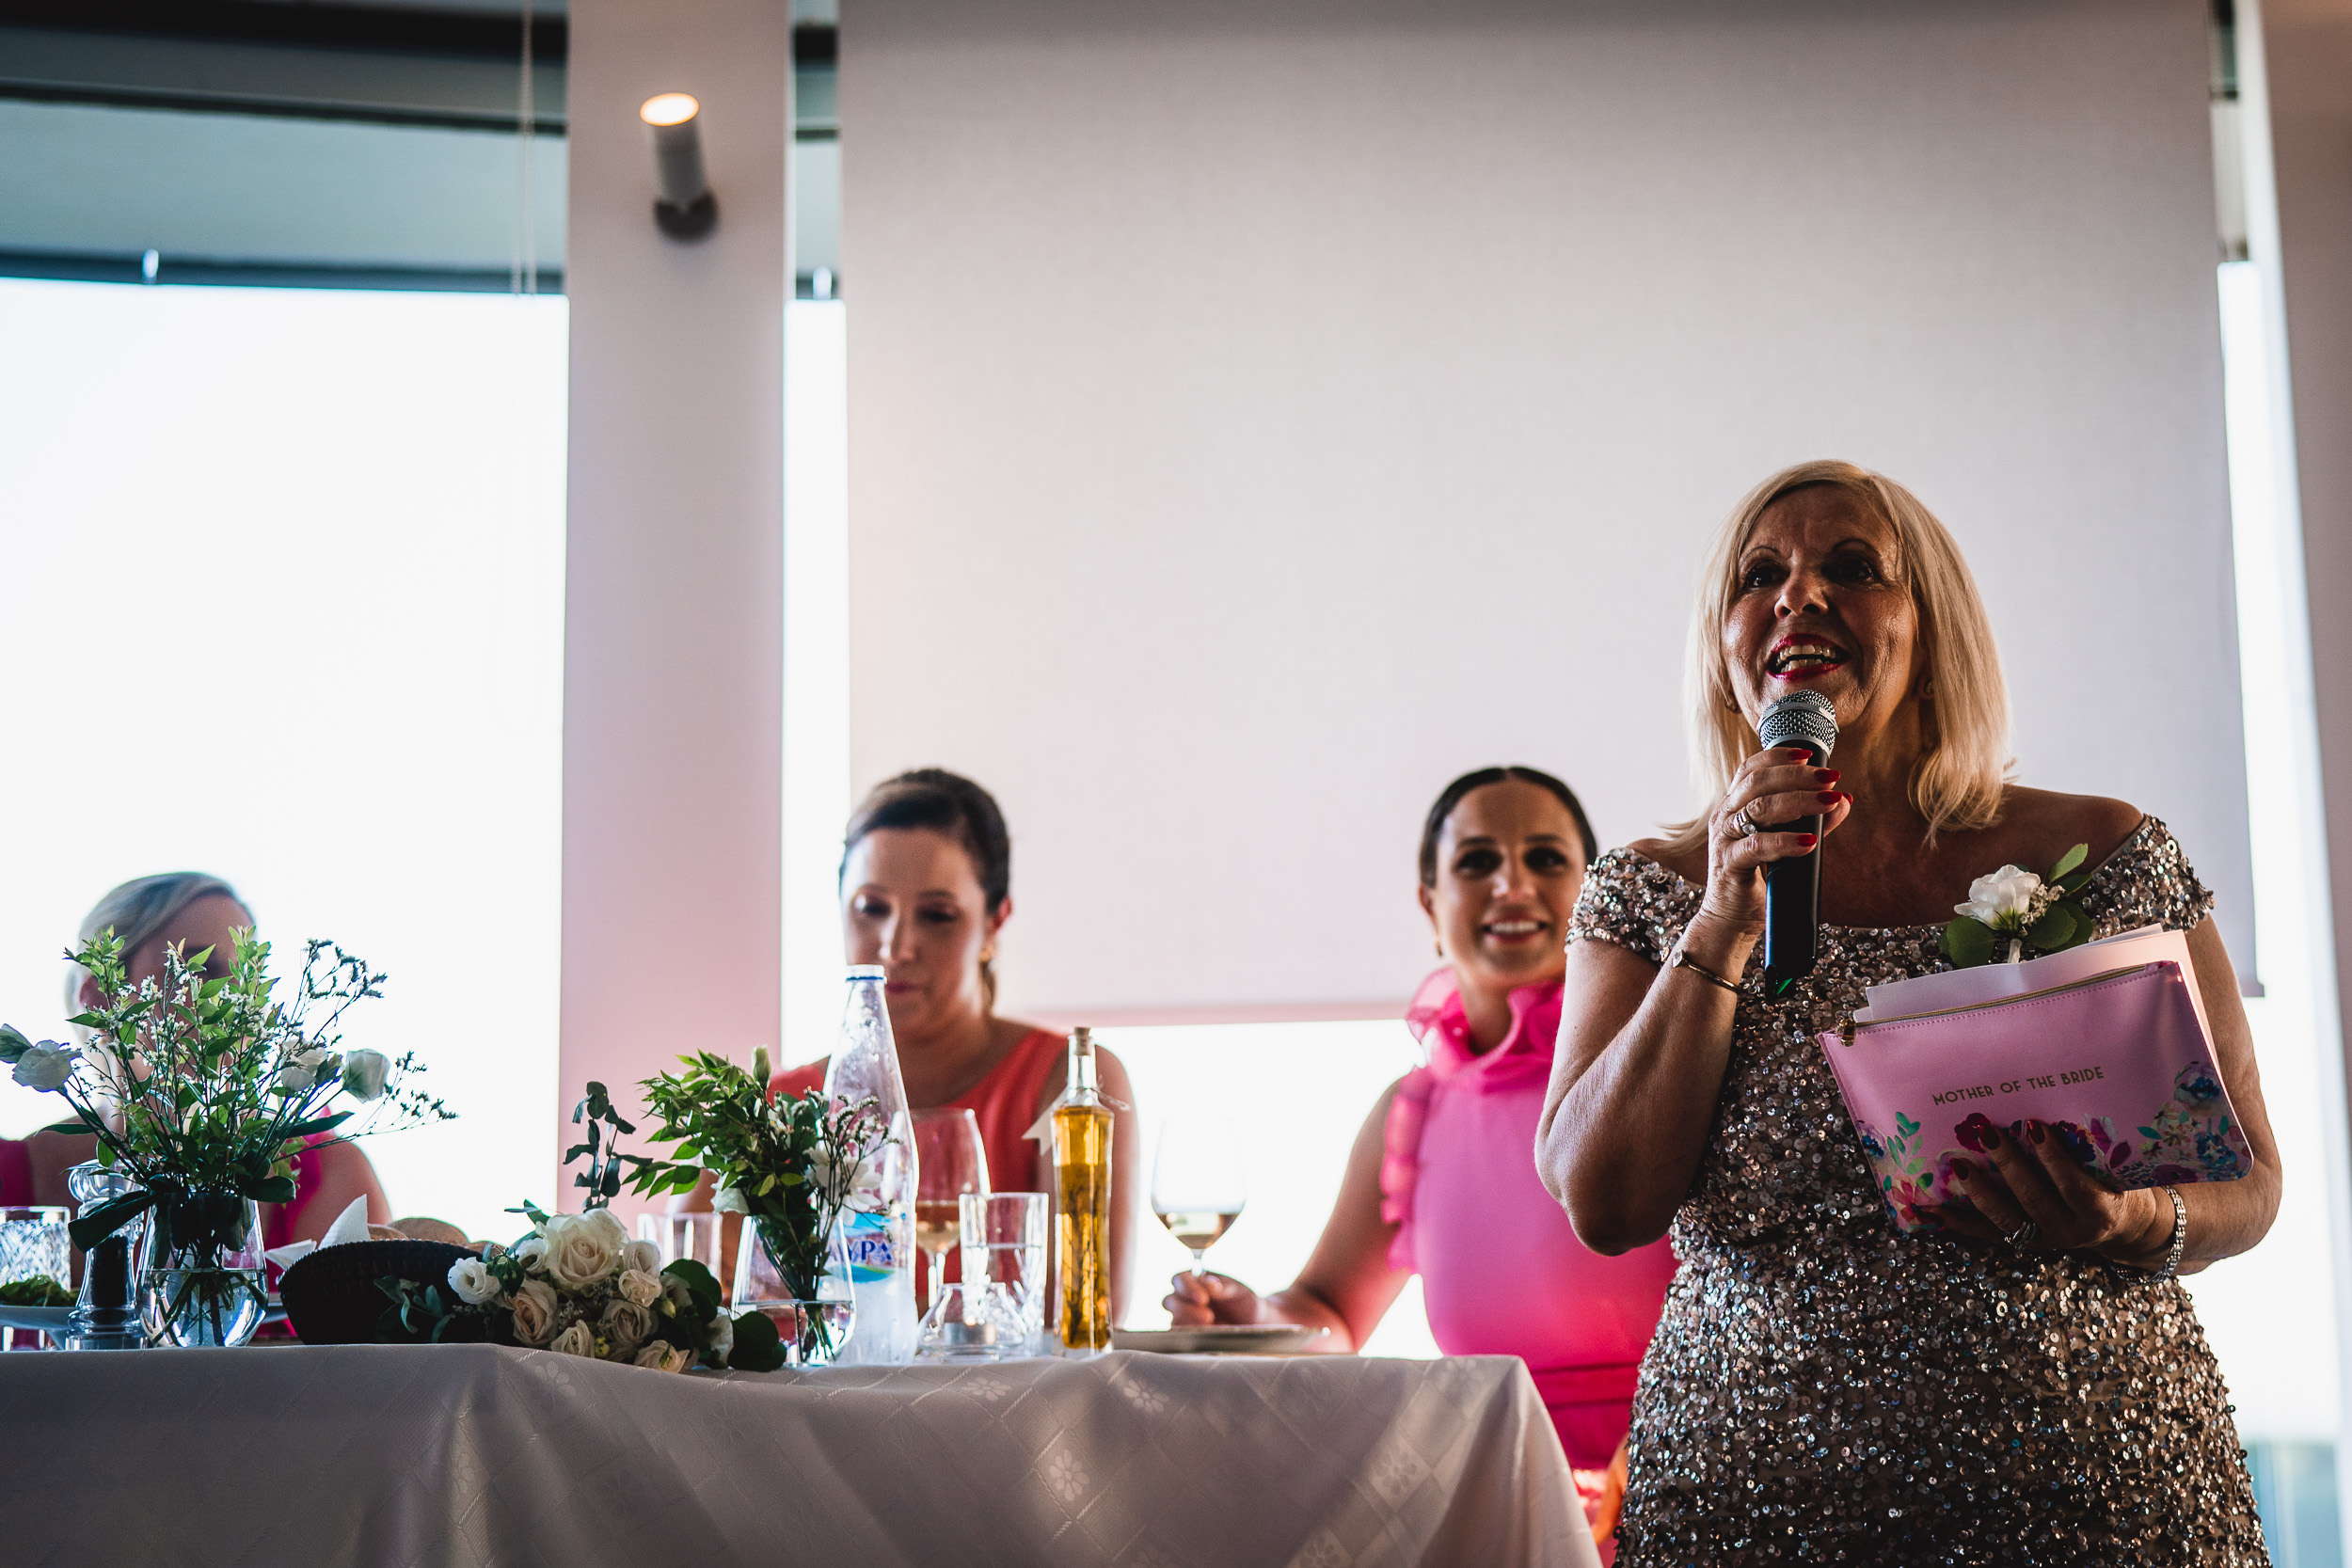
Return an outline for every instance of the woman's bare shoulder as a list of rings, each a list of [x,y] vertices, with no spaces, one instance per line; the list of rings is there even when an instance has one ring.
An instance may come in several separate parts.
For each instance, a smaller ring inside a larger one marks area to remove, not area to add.
[[[2140,826],[2145,815],[2132,803],[2112,798],[2072,794],[2011,785],[2005,791],[1999,832],[2030,859],[2016,862],[2035,869],[2051,863],[2076,844],[2088,845],[2088,863],[2097,865],[2124,844]]]

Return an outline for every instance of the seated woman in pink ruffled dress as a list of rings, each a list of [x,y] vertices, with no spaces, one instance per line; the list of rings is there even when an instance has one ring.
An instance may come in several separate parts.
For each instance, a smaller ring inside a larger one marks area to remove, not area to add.
[[[1532,1158],[1561,1013],[1565,925],[1597,845],[1580,803],[1565,783],[1531,768],[1483,768],[1450,784],[1428,814],[1420,851],[1420,898],[1446,963],[1423,982],[1406,1017],[1428,1060],[1385,1093],[1356,1139],[1334,1211],[1304,1271],[1289,1288],[1263,1298],[1226,1275],[1179,1274],[1166,1304],[1176,1323],[1290,1322],[1329,1328],[1318,1348],[1345,1354],[1362,1346],[1413,1273],[1422,1274],[1431,1333],[1447,1354],[1514,1354],[1527,1361],[1578,1479],[1597,1540],[1611,1533],[1637,1372],[1676,1265],[1663,1242],[1614,1258],[1586,1249],[1537,1176]]]

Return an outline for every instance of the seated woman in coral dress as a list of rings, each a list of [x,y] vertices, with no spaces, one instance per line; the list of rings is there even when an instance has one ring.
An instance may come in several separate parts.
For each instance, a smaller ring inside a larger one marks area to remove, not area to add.
[[[123,942],[127,970],[134,985],[162,978],[164,951],[176,943],[189,956],[209,948],[208,974],[226,974],[233,949],[231,932],[256,924],[231,886],[216,876],[182,872],[140,878],[113,889],[87,913],[78,933],[84,942],[110,929]],[[313,1139],[294,1160],[295,1197],[288,1203],[261,1205],[264,1244],[273,1248],[298,1240],[316,1241],[354,1199],[365,1197],[370,1221],[380,1224],[390,1219],[390,1209],[371,1163],[356,1146],[320,1139]],[[89,1135],[42,1132],[15,1145],[0,1140],[0,1203],[72,1204],[65,1184],[66,1169],[96,1156],[96,1139]],[[79,965],[69,965],[65,999],[67,1015],[77,1014],[99,1002],[94,981]]]
[[[977,784],[945,769],[918,769],[889,779],[871,791],[848,823],[840,879],[846,962],[884,967],[886,1004],[911,1109],[970,1108],[980,1129],[992,1191],[1051,1192],[1050,1155],[1026,1133],[1065,1087],[1067,1067],[1065,1036],[995,1015],[993,960],[998,935],[1011,913],[1009,833],[996,801]],[[1136,1193],[1138,1135],[1133,1109],[1119,1109],[1113,1137],[1113,1194]],[[1125,1307],[1132,1202],[1120,1200],[1112,1211],[1113,1322]],[[801,1092],[822,1087],[826,1059],[776,1073],[771,1092]],[[1125,1107],[1135,1102],[1124,1069],[1109,1052],[1098,1052],[1104,1093]],[[708,1209],[708,1179],[676,1208]],[[959,1257],[949,1250],[946,1278],[955,1279]],[[917,1270],[918,1291],[928,1291],[927,1274]]]
[[[1512,1354],[1527,1361],[1579,1481],[1597,1538],[1608,1536],[1637,1373],[1676,1264],[1663,1243],[1611,1259],[1586,1249],[1537,1176],[1532,1158],[1561,1010],[1565,928],[1597,845],[1580,803],[1565,784],[1531,768],[1483,768],[1450,784],[1430,811],[1420,849],[1421,899],[1446,963],[1423,983],[1406,1016],[1428,1060],[1385,1093],[1359,1133],[1332,1216],[1298,1280],[1265,1298],[1224,1275],[1179,1274],[1166,1304],[1176,1323],[1291,1322],[1328,1327],[1319,1349],[1347,1353],[1361,1347],[1414,1272],[1422,1274],[1431,1333],[1447,1354]]]

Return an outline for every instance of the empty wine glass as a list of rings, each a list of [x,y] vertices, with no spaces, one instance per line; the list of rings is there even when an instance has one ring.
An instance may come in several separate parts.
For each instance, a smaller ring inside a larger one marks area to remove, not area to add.
[[[935,1108],[914,1111],[913,1118],[917,1171],[914,1229],[917,1246],[929,1257],[927,1303],[940,1300],[946,1252],[960,1243],[960,1199],[963,1194],[990,1191],[985,1150],[975,1113],[968,1109]]]
[[[1236,1222],[1246,1204],[1248,1192],[1244,1154],[1230,1121],[1204,1114],[1171,1116],[1161,1130],[1152,1181],[1152,1207],[1164,1227],[1193,1254],[1193,1275],[1205,1273],[1205,1253]]]

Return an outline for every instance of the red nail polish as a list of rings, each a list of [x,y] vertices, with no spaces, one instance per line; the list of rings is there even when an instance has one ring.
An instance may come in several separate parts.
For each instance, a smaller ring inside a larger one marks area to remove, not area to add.
[[[1823,768],[1818,770],[1819,782],[1824,784],[1828,784],[1837,783],[1841,776],[1837,770]]]
[[[1842,800],[1850,804],[1854,800],[1854,796],[1850,792],[1839,792]]]
[[[1836,806],[1843,798],[1840,792],[1825,790],[1819,793],[1818,798],[1820,803],[1826,806]]]
[[[1809,833],[1803,833],[1795,835],[1800,846],[1806,848],[1810,848],[1816,846],[1819,840],[1817,835]]]
[[[2032,1139],[2037,1145],[2045,1141],[2045,1130],[2042,1124],[2038,1121],[2028,1122],[2028,1129]]]

